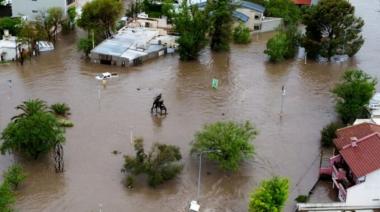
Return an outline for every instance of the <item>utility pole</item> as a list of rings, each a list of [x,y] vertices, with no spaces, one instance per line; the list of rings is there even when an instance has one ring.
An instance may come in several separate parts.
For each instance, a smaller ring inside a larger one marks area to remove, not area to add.
[[[282,86],[281,101],[281,107],[280,116],[281,118],[283,114],[283,110],[284,98],[286,94],[286,90],[285,85]]]

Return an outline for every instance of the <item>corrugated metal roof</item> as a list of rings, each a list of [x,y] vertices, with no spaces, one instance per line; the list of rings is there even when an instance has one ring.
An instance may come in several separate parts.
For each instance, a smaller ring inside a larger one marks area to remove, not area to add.
[[[365,176],[370,173],[379,169],[380,169],[380,134],[376,132],[358,140],[354,145],[349,144],[344,147],[340,151],[340,153],[347,164],[356,177],[360,177]]]
[[[233,11],[233,16],[238,19],[244,22],[247,22],[249,20],[249,16],[246,15],[238,11]]]
[[[245,8],[257,11],[257,12],[264,13],[265,9],[266,8],[261,5],[254,3],[245,1],[241,1],[239,5],[244,8]]]

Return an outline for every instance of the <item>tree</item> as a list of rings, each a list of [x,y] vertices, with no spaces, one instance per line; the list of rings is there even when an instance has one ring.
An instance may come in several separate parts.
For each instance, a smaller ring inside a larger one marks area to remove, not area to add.
[[[343,76],[343,82],[339,83],[335,87],[332,91],[336,96],[336,110],[339,115],[344,123],[353,123],[363,112],[367,110],[366,106],[368,105],[369,101],[375,93],[376,89],[377,80],[373,78],[361,70],[352,69],[345,72]]]
[[[2,36],[4,31],[5,30],[9,30],[9,33],[12,35],[18,35],[21,25],[21,19],[19,18],[3,17],[5,18],[0,18],[0,36]]]
[[[89,55],[92,49],[93,45],[93,43],[91,39],[87,38],[80,38],[79,43],[78,41],[77,47],[79,51],[83,51],[86,57],[88,58]]]
[[[17,121],[18,119],[30,116],[38,112],[46,112],[48,108],[45,101],[38,99],[32,99],[25,101],[16,107],[17,110],[21,110],[23,112],[11,118],[11,120],[15,120]]]
[[[211,0],[207,1],[207,5],[206,10],[209,15],[211,25],[209,35],[211,39],[210,46],[213,51],[229,51],[229,42],[231,41],[232,33],[233,16],[232,15],[233,8],[229,0]]]
[[[58,28],[61,25],[63,17],[63,9],[59,7],[52,7],[47,10],[47,15],[45,18],[45,28],[49,37],[49,40],[51,40],[55,41]]]
[[[147,154],[145,153],[143,145],[143,139],[139,138],[134,141],[134,146],[136,153],[135,157],[128,156],[124,156],[125,161],[124,166],[124,170],[135,176],[142,174],[146,174],[148,177],[148,184],[153,187],[173,178],[182,171],[183,166],[179,162],[182,158],[178,147],[170,145],[155,143],[152,147],[151,151]],[[130,175],[129,178],[129,185],[133,180]]]
[[[226,122],[217,122],[209,125],[205,125],[203,130],[195,134],[195,142],[193,143],[191,152],[194,154],[210,150],[216,150],[207,154],[206,157],[211,160],[218,162],[220,167],[224,170],[236,171],[243,160],[254,155],[254,148],[250,141],[258,134],[257,130],[248,121],[244,123],[237,123],[230,121]]]
[[[23,21],[21,25],[18,37],[18,41],[24,43],[28,44],[28,46],[31,46],[30,52],[35,51],[37,55],[39,52],[39,48],[38,50],[37,43],[38,41],[48,39],[48,36],[45,30],[43,25],[39,22]]]
[[[281,212],[288,197],[289,182],[287,178],[275,177],[271,179],[263,181],[260,185],[255,191],[251,193],[249,205],[249,212]]]
[[[274,62],[279,62],[284,60],[285,59],[293,58],[296,52],[298,43],[299,35],[299,34],[295,26],[288,26],[287,28],[283,29],[280,30],[278,34],[275,35],[275,36],[268,40],[266,50],[263,52],[268,55],[269,55],[270,60]]]
[[[343,127],[343,125],[341,123],[337,122],[331,122],[331,123],[325,126],[321,131],[321,142],[322,146],[326,147],[330,147],[333,143],[333,141],[337,136],[336,137],[336,132],[338,129]]]
[[[203,11],[201,11],[195,6],[190,7],[187,5],[187,1],[183,1],[179,10],[180,12],[174,16],[175,30],[180,34],[177,40],[179,45],[178,49],[181,60],[193,60],[198,58],[199,52],[206,46],[207,42],[206,34],[208,30],[208,23],[205,15]]]
[[[243,23],[239,23],[239,25],[234,28],[233,36],[234,40],[235,43],[242,44],[246,44],[251,42],[251,36],[249,28],[244,25]]]
[[[0,146],[0,150],[2,154],[9,151],[17,151],[37,159],[39,155],[50,151],[56,144],[64,142],[64,132],[54,115],[49,112],[45,111],[45,108],[40,101],[34,100],[24,102],[23,106],[17,106],[25,112],[15,117],[15,119],[8,124],[1,134],[1,140],[3,141]]]
[[[280,17],[283,18],[284,24],[287,25],[297,25],[301,18],[301,12],[298,6],[296,6],[292,0],[270,0],[265,4],[266,6],[266,12],[265,10],[266,16],[276,17]]]
[[[353,6],[347,0],[321,0],[316,7],[309,10],[304,17],[304,23],[306,26],[306,33],[303,39],[303,45],[306,49],[308,56],[315,58],[319,55],[326,57],[330,60],[331,57],[337,54],[346,54],[351,57],[359,51],[364,42],[364,40],[361,34],[361,30],[364,25],[364,21],[360,18],[355,17],[355,11]]]
[[[111,36],[114,29],[117,21],[120,17],[122,13],[123,9],[123,3],[119,0],[95,0],[86,3],[82,9],[82,13],[80,17],[77,22],[78,26],[88,31],[89,32],[93,32],[99,35],[99,39],[103,39],[107,38]]]
[[[0,211],[3,212],[9,212],[13,211],[11,207],[11,205],[15,202],[15,198],[10,186],[8,183],[3,182],[0,186]]]
[[[10,166],[3,176],[4,176],[4,181],[16,189],[20,183],[24,181],[26,177],[22,167],[18,164],[13,164],[15,165]]]

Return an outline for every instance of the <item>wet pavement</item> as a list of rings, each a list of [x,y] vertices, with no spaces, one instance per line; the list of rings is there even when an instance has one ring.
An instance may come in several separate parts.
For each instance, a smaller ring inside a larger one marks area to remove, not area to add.
[[[203,211],[246,211],[249,194],[261,181],[274,175],[290,177],[292,187],[286,211],[294,210],[294,200],[298,195],[307,193],[313,186],[317,179],[319,164],[319,143],[320,129],[335,117],[333,98],[329,92],[346,68],[358,67],[375,76],[380,77],[378,70],[380,63],[378,59],[380,33],[378,26],[380,2],[374,0],[353,0],[359,14],[366,22],[364,30],[365,44],[357,56],[344,63],[334,64],[320,64],[309,61],[305,65],[303,60],[290,61],[279,64],[270,64],[263,53],[266,41],[273,34],[262,34],[248,46],[233,45],[230,53],[215,54],[206,49],[196,62],[180,62],[177,55],[171,55],[147,62],[141,66],[125,68],[93,64],[81,60],[76,48],[76,35],[61,36],[56,51],[34,58],[23,66],[15,64],[0,65],[0,130],[4,129],[11,117],[17,113],[13,107],[29,98],[41,98],[49,103],[66,102],[72,109],[71,118],[76,126],[66,131],[66,142],[64,146],[65,173],[55,174],[51,157],[47,156],[36,161],[12,155],[0,156],[0,172],[14,161],[20,162],[26,170],[29,177],[17,193],[16,209],[20,211],[98,211],[101,203],[104,211],[185,211],[190,201],[195,198],[198,168],[197,160],[189,155],[190,146],[194,133],[206,123],[222,120],[251,121],[259,129],[260,135],[253,141],[256,151],[254,159],[245,162],[237,173],[226,173],[218,171],[213,163],[203,163],[202,188],[200,201]],[[127,190],[123,183],[125,176],[120,172],[123,162],[122,154],[134,154],[130,140],[131,132],[136,136],[143,136],[147,150],[154,141],[178,145],[181,149],[185,166],[179,177],[154,189],[149,188],[143,179],[138,180],[135,190]],[[169,114],[164,118],[151,117],[149,110],[154,96],[162,92]],[[105,87],[93,77],[100,72],[117,72],[120,77],[111,79]],[[284,115],[280,119],[281,99],[281,88],[286,85],[286,95],[284,99]],[[210,88],[213,77],[219,79],[219,86],[217,90]],[[9,89],[7,82],[10,78],[14,85]],[[114,149],[123,153],[117,155],[111,154]]]

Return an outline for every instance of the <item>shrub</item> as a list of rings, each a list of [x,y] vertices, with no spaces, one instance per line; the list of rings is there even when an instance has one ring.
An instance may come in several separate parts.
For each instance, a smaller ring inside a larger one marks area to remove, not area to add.
[[[143,138],[135,139],[134,148],[136,152],[135,157],[128,156],[124,156],[125,161],[124,166],[124,170],[135,176],[142,174],[146,174],[148,178],[148,184],[153,187],[173,178],[182,171],[183,166],[179,162],[182,158],[178,147],[170,145],[155,143],[152,147],[151,151],[147,154],[145,153],[143,145]],[[128,178],[127,183],[128,185]]]
[[[67,104],[63,103],[56,103],[50,106],[52,112],[56,115],[65,117],[66,116],[70,115],[70,108]]]
[[[344,125],[338,122],[331,122],[331,123],[325,126],[321,131],[321,142],[322,146],[326,147],[330,147],[333,143],[333,141],[336,137],[336,130],[337,130],[342,127]]]
[[[247,44],[247,43],[251,42],[251,36],[249,28],[247,27],[242,23],[241,23],[236,27],[234,28],[233,37],[235,43],[242,44]]]
[[[93,45],[92,40],[89,38],[80,38],[79,43],[78,41],[77,47],[79,51],[83,51],[83,52],[86,56],[87,58],[90,53],[92,49]]]
[[[295,199],[297,203],[306,203],[309,199],[310,198],[306,195],[300,195]]]
[[[230,121],[228,122],[218,122],[205,126],[203,130],[195,134],[195,142],[193,143],[191,152],[197,154],[204,151],[216,150],[205,155],[209,159],[218,162],[220,167],[224,170],[228,170],[235,171],[239,168],[240,162],[247,158],[252,157],[254,153],[254,148],[251,141],[258,134],[257,130],[248,121],[241,124]]]
[[[17,188],[19,184],[25,180],[26,176],[21,166],[17,164],[10,166],[6,172],[4,174],[4,181],[15,188]]]
[[[278,34],[275,35],[275,36],[268,40],[266,47],[267,45],[267,47],[264,53],[267,54],[272,62],[280,62],[284,60],[285,59],[293,58],[296,52],[299,38],[300,37],[295,26],[290,26],[284,30],[280,30]]]
[[[15,202],[15,198],[13,193],[9,184],[4,182],[0,186],[0,211],[3,212],[9,212],[13,211],[11,207],[11,205]]]

